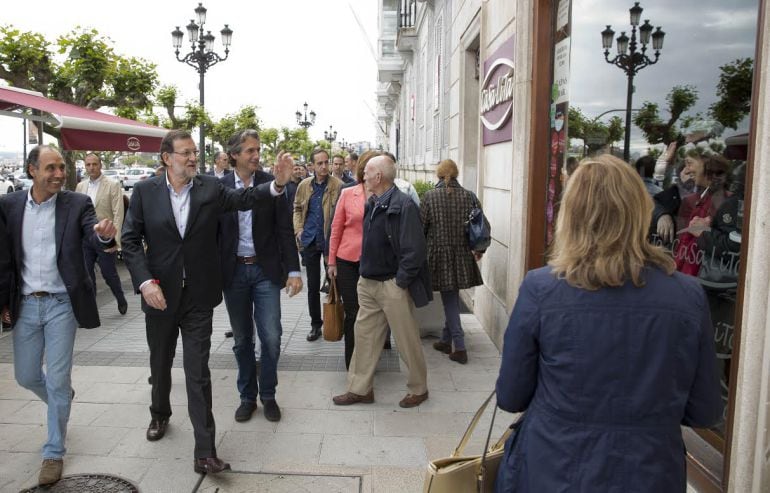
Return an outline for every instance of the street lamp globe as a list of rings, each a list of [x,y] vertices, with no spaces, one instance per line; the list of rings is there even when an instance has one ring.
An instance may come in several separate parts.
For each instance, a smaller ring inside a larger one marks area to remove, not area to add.
[[[649,42],[651,33],[653,30],[653,26],[649,22],[649,20],[645,20],[643,25],[639,28],[640,34],[640,40],[643,46],[646,46]]]
[[[625,55],[628,49],[629,39],[628,35],[627,37],[625,32],[621,32],[621,35],[617,39],[617,50],[619,55]]]
[[[612,30],[610,25],[607,25],[605,30],[601,32],[602,40],[602,45],[605,50],[611,49],[614,39],[614,35],[616,33]]]
[[[198,41],[199,27],[191,18],[190,25],[189,23],[186,27],[188,34],[189,39],[192,44],[194,44]]]
[[[661,50],[663,46],[664,36],[665,38],[665,32],[661,30],[661,26],[657,26],[656,31],[652,35],[653,49],[657,51]]]
[[[225,48],[226,53],[227,52],[232,41],[233,30],[229,28],[228,24],[225,24],[225,26],[220,32],[222,39],[222,43]]]
[[[194,10],[196,14],[199,26],[205,24],[206,20],[206,16],[207,10],[206,8],[202,6],[202,3],[198,3],[198,8],[197,6]]]
[[[172,44],[174,48],[178,53],[183,41],[184,34],[177,25],[176,28],[172,33]]]
[[[635,2],[634,6],[629,9],[630,17],[630,22],[632,26],[638,26],[641,16],[643,9],[639,4],[639,2]]]

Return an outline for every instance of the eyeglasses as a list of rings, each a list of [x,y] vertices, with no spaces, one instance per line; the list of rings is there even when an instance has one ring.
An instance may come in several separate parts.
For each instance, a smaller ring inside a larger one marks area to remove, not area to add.
[[[200,154],[198,150],[187,150],[189,151],[182,152],[172,151],[172,153],[179,155],[185,158],[185,159],[189,159],[191,157],[196,157]]]

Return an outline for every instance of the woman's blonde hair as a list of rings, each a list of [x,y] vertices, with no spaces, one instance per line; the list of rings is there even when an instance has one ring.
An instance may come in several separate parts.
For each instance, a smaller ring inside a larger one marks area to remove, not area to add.
[[[439,162],[436,169],[436,174],[439,179],[444,181],[445,186],[447,193],[451,193],[451,189],[449,186],[450,181],[458,177],[459,173],[457,165],[452,159],[446,159]]]
[[[631,166],[614,156],[604,154],[599,156],[583,159],[569,180],[561,202],[549,263],[554,273],[576,287],[593,290],[609,286],[621,286],[629,279],[637,286],[643,286],[642,270],[647,266],[657,266],[670,275],[674,270],[675,262],[662,248],[652,245],[647,239],[653,207],[653,203],[641,179]]]

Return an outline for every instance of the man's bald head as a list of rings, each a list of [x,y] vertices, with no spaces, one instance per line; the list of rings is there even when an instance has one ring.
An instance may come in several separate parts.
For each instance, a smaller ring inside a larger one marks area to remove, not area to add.
[[[381,155],[373,158],[367,163],[367,167],[371,166],[382,174],[382,179],[388,183],[393,183],[396,176],[396,168],[395,163],[392,159],[385,155]]]

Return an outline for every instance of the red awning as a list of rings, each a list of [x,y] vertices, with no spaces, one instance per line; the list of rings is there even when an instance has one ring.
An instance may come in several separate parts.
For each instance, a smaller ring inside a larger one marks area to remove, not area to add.
[[[8,87],[0,87],[0,110],[5,114],[20,109],[35,109],[51,116],[45,120],[61,130],[61,140],[65,150],[120,151],[143,152],[158,152],[162,138],[168,130],[132,120],[84,108],[44,97],[39,93]],[[13,116],[26,117],[19,114]]]

